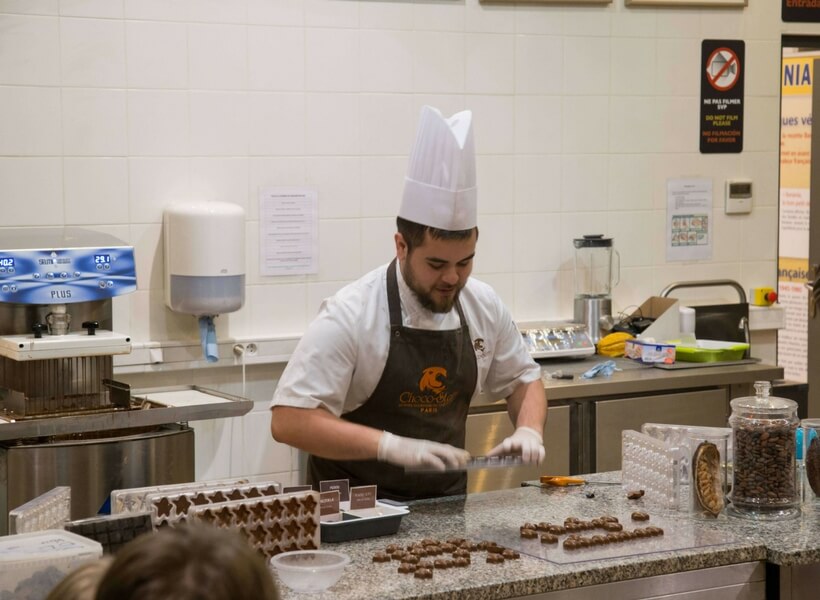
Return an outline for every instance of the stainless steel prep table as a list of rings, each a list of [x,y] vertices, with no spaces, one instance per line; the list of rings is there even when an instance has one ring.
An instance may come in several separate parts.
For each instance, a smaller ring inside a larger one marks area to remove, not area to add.
[[[609,376],[583,380],[578,376],[598,362],[608,358],[595,355],[583,360],[541,360],[542,374],[550,409],[544,435],[548,455],[540,471],[555,474],[574,474],[616,470],[620,468],[621,430],[638,429],[645,422],[655,422],[725,427],[730,413],[729,400],[751,394],[752,384],[759,380],[772,381],[783,377],[783,368],[759,363],[715,366],[677,370],[664,370],[621,358],[614,359],[620,370]],[[473,454],[485,453],[512,431],[504,400],[496,402],[478,402],[472,406],[468,417],[467,448]],[[474,492],[513,486],[522,480],[533,478],[533,473],[516,470],[491,473],[471,472],[468,490]],[[547,374],[558,370],[575,375],[573,380],[548,379]]]

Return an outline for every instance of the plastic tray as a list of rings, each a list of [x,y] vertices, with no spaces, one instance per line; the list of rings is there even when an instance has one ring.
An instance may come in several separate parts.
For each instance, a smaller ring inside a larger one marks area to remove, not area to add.
[[[403,516],[409,513],[406,507],[388,505],[378,501],[376,507],[371,509],[349,510],[341,510],[341,519],[336,521],[321,520],[321,542],[334,543],[352,540],[390,535],[397,533]]]
[[[743,358],[744,354],[749,347],[749,344],[737,342],[727,342],[703,339],[696,342],[698,347],[678,345],[676,348],[676,356],[677,360],[685,362],[717,362],[738,360]]]

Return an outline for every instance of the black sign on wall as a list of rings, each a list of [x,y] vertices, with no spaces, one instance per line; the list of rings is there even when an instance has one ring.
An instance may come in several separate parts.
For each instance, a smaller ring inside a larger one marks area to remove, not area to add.
[[[820,0],[782,0],[782,20],[785,22],[820,22]]]
[[[701,72],[700,148],[700,153],[740,153],[743,148],[743,106],[744,96],[745,42],[741,40],[703,40],[702,45]]]

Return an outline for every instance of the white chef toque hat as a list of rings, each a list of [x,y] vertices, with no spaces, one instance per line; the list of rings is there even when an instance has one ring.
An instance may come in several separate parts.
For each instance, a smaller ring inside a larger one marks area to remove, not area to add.
[[[415,143],[411,153],[405,183],[404,192],[398,216],[410,221],[444,230],[455,231],[470,229],[476,226],[477,206],[475,155],[472,131],[472,114],[470,110],[459,112],[446,120],[436,108],[423,106]]]

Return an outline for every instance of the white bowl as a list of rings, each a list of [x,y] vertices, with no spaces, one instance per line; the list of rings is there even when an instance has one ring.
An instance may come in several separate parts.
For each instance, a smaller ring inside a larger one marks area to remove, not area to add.
[[[322,550],[307,550],[281,553],[271,558],[270,563],[276,570],[281,582],[295,591],[302,592],[321,592],[335,584],[343,574],[344,568],[351,560],[348,555],[332,551]]]

